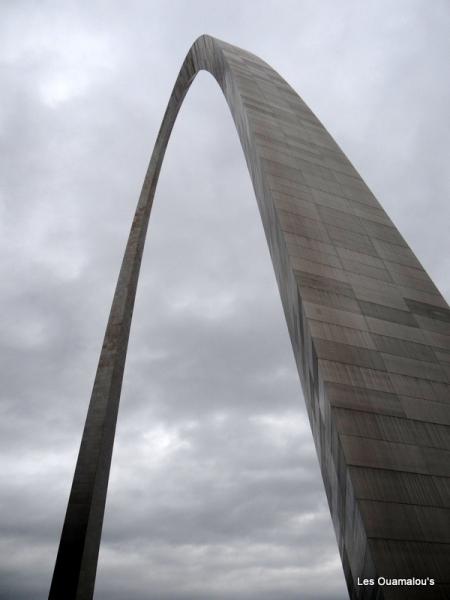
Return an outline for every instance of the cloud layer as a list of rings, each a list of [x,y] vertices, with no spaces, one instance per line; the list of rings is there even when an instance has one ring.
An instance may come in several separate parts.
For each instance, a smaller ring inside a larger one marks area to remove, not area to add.
[[[178,69],[193,39],[205,32],[255,52],[270,63],[304,98],[343,148],[396,223],[445,296],[450,296],[449,185],[447,176],[449,88],[445,76],[450,14],[446,1],[424,2],[200,2],[3,2],[0,23],[1,70],[0,141],[3,159],[0,167],[2,395],[0,429],[0,600],[46,598],[92,382],[120,261],[149,155]],[[345,600],[347,593],[272,267],[244,159],[229,112],[212,77],[200,73],[182,107],[163,166],[142,267],[121,402],[96,589],[98,600],[290,599]]]

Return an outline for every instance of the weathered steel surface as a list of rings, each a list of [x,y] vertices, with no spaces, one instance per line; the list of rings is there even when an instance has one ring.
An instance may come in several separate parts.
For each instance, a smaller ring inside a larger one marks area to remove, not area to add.
[[[183,64],[166,111],[137,206],[112,305],[79,454],[50,593],[50,600],[87,600],[92,598],[121,385],[139,270],[153,198],[164,153],[180,106],[196,73],[203,68],[215,77],[228,102],[244,151],[265,230],[303,389],[348,587],[351,598],[402,599],[449,597],[450,558],[450,309],[392,222],[330,135],[292,88],[269,66],[254,55],[205,35],[194,43]],[[358,579],[384,577],[433,577],[438,585],[431,587],[382,587],[358,584]]]

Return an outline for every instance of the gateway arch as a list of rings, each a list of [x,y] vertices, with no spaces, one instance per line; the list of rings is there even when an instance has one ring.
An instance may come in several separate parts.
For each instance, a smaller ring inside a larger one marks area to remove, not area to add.
[[[293,89],[268,64],[252,54],[206,35],[196,39],[183,62],[163,119],[135,213],[110,312],[81,443],[49,595],[49,600],[87,600],[92,599],[120,394],[137,283],[151,209],[162,161],[178,111],[193,79],[201,69],[213,74],[228,103],[245,155],[267,239],[300,377],[350,598],[384,600],[426,598],[449,598],[450,594],[450,311],[447,303],[372,193],[324,127]],[[378,586],[376,577],[421,579],[413,586]]]

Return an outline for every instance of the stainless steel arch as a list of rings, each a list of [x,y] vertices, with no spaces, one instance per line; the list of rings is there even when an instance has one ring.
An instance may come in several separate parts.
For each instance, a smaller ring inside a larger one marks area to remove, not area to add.
[[[429,589],[434,598],[444,597],[448,581],[450,537],[445,525],[449,506],[449,371],[448,364],[450,312],[446,303],[369,189],[323,126],[289,85],[268,64],[247,52],[205,35],[195,41],[180,70],[160,129],[134,217],[113,300],[82,439],[49,596],[51,600],[89,600],[93,595],[97,562],[121,386],[139,271],[153,198],[163,158],[179,108],[197,72],[203,69],[214,75],[229,105],[241,142],[254,187],[276,275],[303,389],[350,595],[354,598],[423,598]],[[376,577],[433,577],[439,585],[417,588],[379,587],[376,582]],[[374,585],[358,583],[358,578],[375,578]]]

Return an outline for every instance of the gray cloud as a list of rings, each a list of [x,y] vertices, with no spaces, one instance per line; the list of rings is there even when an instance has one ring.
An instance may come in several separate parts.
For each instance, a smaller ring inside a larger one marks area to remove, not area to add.
[[[271,63],[305,99],[335,137],[386,208],[444,294],[449,296],[448,181],[448,83],[444,77],[448,44],[449,11],[446,2],[233,2],[199,2],[3,2],[1,30],[0,183],[2,310],[2,393],[0,431],[0,600],[46,598],[96,363],[123,249],[145,169],[176,73],[193,39],[206,32],[250,50]],[[336,600],[346,598],[345,584],[271,264],[243,156],[226,104],[212,78],[201,73],[190,91],[177,121],[160,178],[139,287],[124,383],[97,580],[97,599],[293,599]]]

